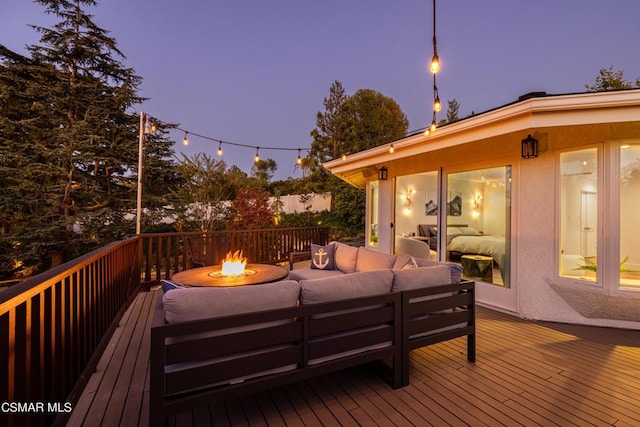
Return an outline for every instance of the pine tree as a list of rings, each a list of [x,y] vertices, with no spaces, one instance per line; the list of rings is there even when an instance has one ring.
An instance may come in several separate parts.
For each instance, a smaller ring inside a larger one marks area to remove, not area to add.
[[[139,118],[129,110],[142,101],[137,92],[141,79],[116,58],[125,58],[106,31],[96,26],[84,9],[97,6],[94,0],[37,0],[47,12],[61,19],[53,28],[32,27],[41,34],[40,44],[28,47],[30,59],[4,49],[0,51],[0,97],[8,101],[0,105],[0,168],[2,192],[0,219],[3,223],[3,244],[11,246],[14,266],[33,266],[38,270],[56,265],[133,232],[133,222],[127,215],[135,206]],[[152,179],[158,170],[170,170],[164,156],[170,155],[170,141],[160,134],[145,156],[145,182],[164,182],[164,179]],[[160,192],[148,191],[148,200]]]

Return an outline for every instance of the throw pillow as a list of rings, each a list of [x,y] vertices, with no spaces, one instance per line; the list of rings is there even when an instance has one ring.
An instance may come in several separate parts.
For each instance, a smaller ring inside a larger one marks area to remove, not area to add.
[[[418,265],[418,264],[414,257],[410,257],[410,258],[409,262],[406,263],[402,269],[406,269],[419,268]]]
[[[164,279],[162,279],[161,282],[163,292],[166,293],[174,289],[187,288],[190,286],[186,286],[170,280]]]
[[[311,269],[330,270],[336,270],[335,257],[335,244],[331,244],[324,246],[319,245],[315,244],[311,244]]]

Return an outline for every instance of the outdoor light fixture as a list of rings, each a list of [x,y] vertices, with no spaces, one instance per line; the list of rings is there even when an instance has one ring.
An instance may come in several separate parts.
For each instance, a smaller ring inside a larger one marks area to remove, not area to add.
[[[257,163],[260,161],[259,151],[259,147],[256,147],[256,153],[254,158],[254,162]]]
[[[300,165],[302,164],[301,152],[300,148],[298,151],[297,164]]]
[[[222,144],[220,141],[219,146],[217,152],[218,156],[222,156],[223,155]]]
[[[534,158],[538,157],[538,140],[534,138],[529,134],[526,138],[521,141],[521,155],[523,159]]]
[[[188,132],[185,132],[185,134],[183,140],[183,145],[187,146],[189,143],[188,136]]]
[[[393,143],[391,143],[389,147],[389,153],[394,153],[395,149]]]
[[[378,179],[381,180],[387,180],[388,178],[388,171],[387,167],[384,166],[379,169],[378,170]]]

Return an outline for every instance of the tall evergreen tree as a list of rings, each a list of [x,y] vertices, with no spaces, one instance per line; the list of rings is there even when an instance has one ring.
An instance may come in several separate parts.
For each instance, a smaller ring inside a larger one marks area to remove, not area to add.
[[[61,19],[53,28],[32,27],[41,34],[40,44],[27,47],[31,58],[23,57],[5,49],[1,50],[0,98],[7,101],[0,104],[0,171],[2,178],[1,218],[3,222],[3,243],[12,246],[12,265],[34,266],[37,270],[53,266],[132,232],[134,222],[125,215],[132,211],[135,204],[138,142],[138,116],[131,113],[131,108],[142,101],[137,92],[141,79],[117,59],[124,57],[106,31],[96,26],[84,9],[97,6],[94,0],[36,0],[45,7],[45,12]],[[168,170],[168,161],[161,158],[170,154],[172,141],[157,135],[153,148],[146,154],[145,177],[150,182],[164,181],[150,178],[159,171]],[[151,154],[155,161],[148,160]]]

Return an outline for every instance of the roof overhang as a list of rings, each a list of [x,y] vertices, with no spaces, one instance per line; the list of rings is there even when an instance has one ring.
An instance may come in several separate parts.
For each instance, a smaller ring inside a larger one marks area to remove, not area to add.
[[[344,160],[338,159],[326,162],[323,166],[333,174],[355,186],[363,187],[368,180],[361,171],[365,168],[414,156],[487,139],[498,138],[504,135],[519,133],[526,135],[538,129],[571,126],[578,126],[628,122],[638,122],[640,118],[640,89],[629,90],[561,95],[550,95],[532,98],[511,104],[443,126],[427,136],[422,133],[412,135],[392,142],[394,146],[394,153],[388,152],[390,143],[360,152],[348,155]]]

